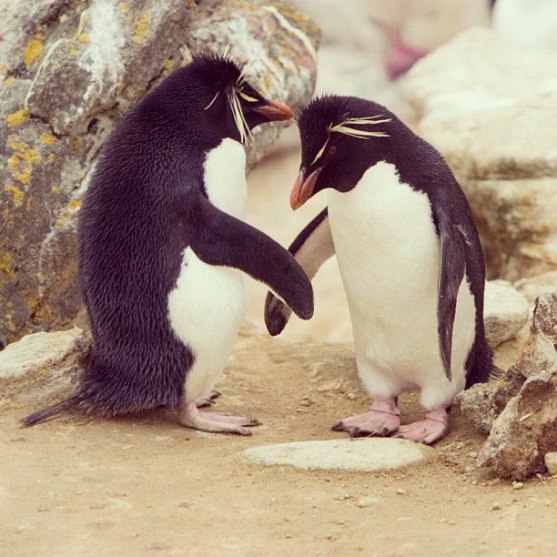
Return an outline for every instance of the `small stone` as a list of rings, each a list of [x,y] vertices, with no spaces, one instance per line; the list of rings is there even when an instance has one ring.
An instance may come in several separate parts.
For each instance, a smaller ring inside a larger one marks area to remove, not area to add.
[[[501,506],[499,503],[496,503],[492,505],[491,510],[494,511],[501,510],[502,507]]]
[[[468,456],[472,458],[477,458],[478,454],[478,452],[476,451],[472,451],[468,453]]]
[[[524,483],[522,482],[513,482],[512,486],[513,488],[513,490],[519,490],[523,488],[524,487]]]
[[[364,497],[359,498],[357,502],[356,501],[356,506],[360,508],[363,508],[371,506],[379,502],[378,498],[368,496],[364,496]]]
[[[302,406],[306,407],[310,406],[314,404],[314,402],[310,397],[306,396],[304,396],[299,404]]]
[[[403,488],[398,488],[396,492],[399,495],[405,495],[407,492],[407,490]]]
[[[549,452],[545,454],[544,461],[546,467],[549,474],[553,475],[557,475],[557,452]]]

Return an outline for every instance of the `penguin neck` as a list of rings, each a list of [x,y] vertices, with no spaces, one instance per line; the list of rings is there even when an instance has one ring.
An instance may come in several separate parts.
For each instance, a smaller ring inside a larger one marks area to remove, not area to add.
[[[209,201],[217,208],[237,218],[243,219],[245,214],[245,208],[247,188],[246,177],[246,153],[242,144],[230,138],[224,138],[217,146],[207,151],[204,163],[204,183]]]

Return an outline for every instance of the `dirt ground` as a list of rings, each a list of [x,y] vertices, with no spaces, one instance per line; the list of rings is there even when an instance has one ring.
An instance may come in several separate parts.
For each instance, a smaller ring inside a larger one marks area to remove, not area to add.
[[[430,556],[521,556],[554,554],[557,543],[557,479],[545,476],[514,486],[475,472],[472,466],[483,439],[455,412],[449,436],[436,445],[437,461],[396,473],[301,472],[289,467],[268,468],[248,463],[241,454],[245,448],[273,443],[342,437],[329,427],[341,418],[366,410],[368,399],[360,392],[324,391],[301,364],[302,345],[289,344],[289,353],[279,358],[243,336],[238,342],[220,387],[223,394],[215,409],[257,417],[263,423],[250,438],[198,432],[183,428],[171,417],[160,412],[132,418],[84,423],[67,418],[23,431],[16,420],[39,405],[19,405],[0,413],[0,557],[181,555],[252,556]],[[297,230],[323,206],[324,200],[314,200],[294,215],[288,208],[288,190],[296,173],[298,153],[288,148],[288,133],[280,146],[250,175],[249,220],[287,245]],[[285,336],[288,341],[351,341],[351,332],[342,289],[333,261],[315,278],[316,316],[309,324],[297,320],[289,325]],[[251,284],[248,317],[262,329],[262,306],[265,288]],[[414,395],[402,399],[403,416],[407,422],[421,415]],[[287,341],[265,339],[265,347],[279,347]]]
[[[453,415],[450,435],[436,445],[437,461],[392,473],[302,472],[286,466],[269,468],[248,463],[241,454],[248,447],[288,441],[336,438],[343,435],[329,429],[340,418],[367,409],[365,394],[323,391],[296,362],[297,346],[293,345],[279,359],[272,349],[284,341],[267,339],[270,350],[254,349],[251,338],[240,338],[225,376],[216,410],[257,417],[263,424],[247,437],[203,433],[183,428],[170,416],[159,412],[124,419],[81,422],[67,418],[29,429],[19,429],[17,419],[33,408],[26,404],[0,413],[0,556],[67,556],[206,555],[229,556],[426,556],[521,556],[554,554],[557,543],[557,479],[545,476],[514,486],[509,482],[495,481],[471,469],[482,440],[458,414]],[[418,418],[421,411],[412,394],[401,401],[405,421]]]

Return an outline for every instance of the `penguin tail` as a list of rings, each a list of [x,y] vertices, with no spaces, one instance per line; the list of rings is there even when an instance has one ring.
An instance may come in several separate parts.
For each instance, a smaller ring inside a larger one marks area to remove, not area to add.
[[[56,404],[37,411],[21,419],[20,422],[22,427],[29,427],[58,418],[62,414],[77,409],[80,401],[80,399],[76,396],[66,399]]]

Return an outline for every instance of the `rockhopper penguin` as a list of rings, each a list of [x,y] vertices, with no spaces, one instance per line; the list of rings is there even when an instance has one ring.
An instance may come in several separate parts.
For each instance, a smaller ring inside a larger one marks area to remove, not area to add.
[[[296,260],[275,241],[242,221],[246,191],[244,143],[251,137],[250,129],[267,121],[291,119],[293,111],[277,101],[267,99],[246,81],[242,68],[225,56],[199,55],[188,66],[178,69],[123,117],[106,144],[81,208],[78,229],[78,275],[84,303],[90,317],[93,340],[93,363],[84,375],[75,397],[23,419],[23,425],[32,425],[71,409],[107,417],[163,406],[177,410],[181,424],[200,430],[249,434],[245,426],[257,425],[253,419],[199,411],[198,406],[219,379],[244,315],[246,296],[242,271],[268,285],[298,315],[307,320],[313,313],[312,285]]]
[[[387,109],[373,102],[353,97],[326,96],[312,101],[301,113],[298,121],[302,146],[301,168],[289,199],[294,210],[320,190],[329,188],[327,206],[301,233],[289,249],[312,278],[323,262],[336,253],[352,319],[358,373],[364,386],[374,400],[369,412],[342,420],[332,427],[337,431],[348,431],[352,437],[391,434],[429,444],[444,436],[448,428],[448,409],[457,393],[474,383],[486,381],[492,365],[492,355],[485,337],[483,321],[483,303],[485,272],[482,251],[467,200],[447,164],[432,146],[417,136]],[[397,398],[400,393],[415,389],[421,390],[421,403],[427,411],[424,420],[401,426]],[[266,302],[265,320],[271,334],[280,334],[291,312],[269,292]]]

